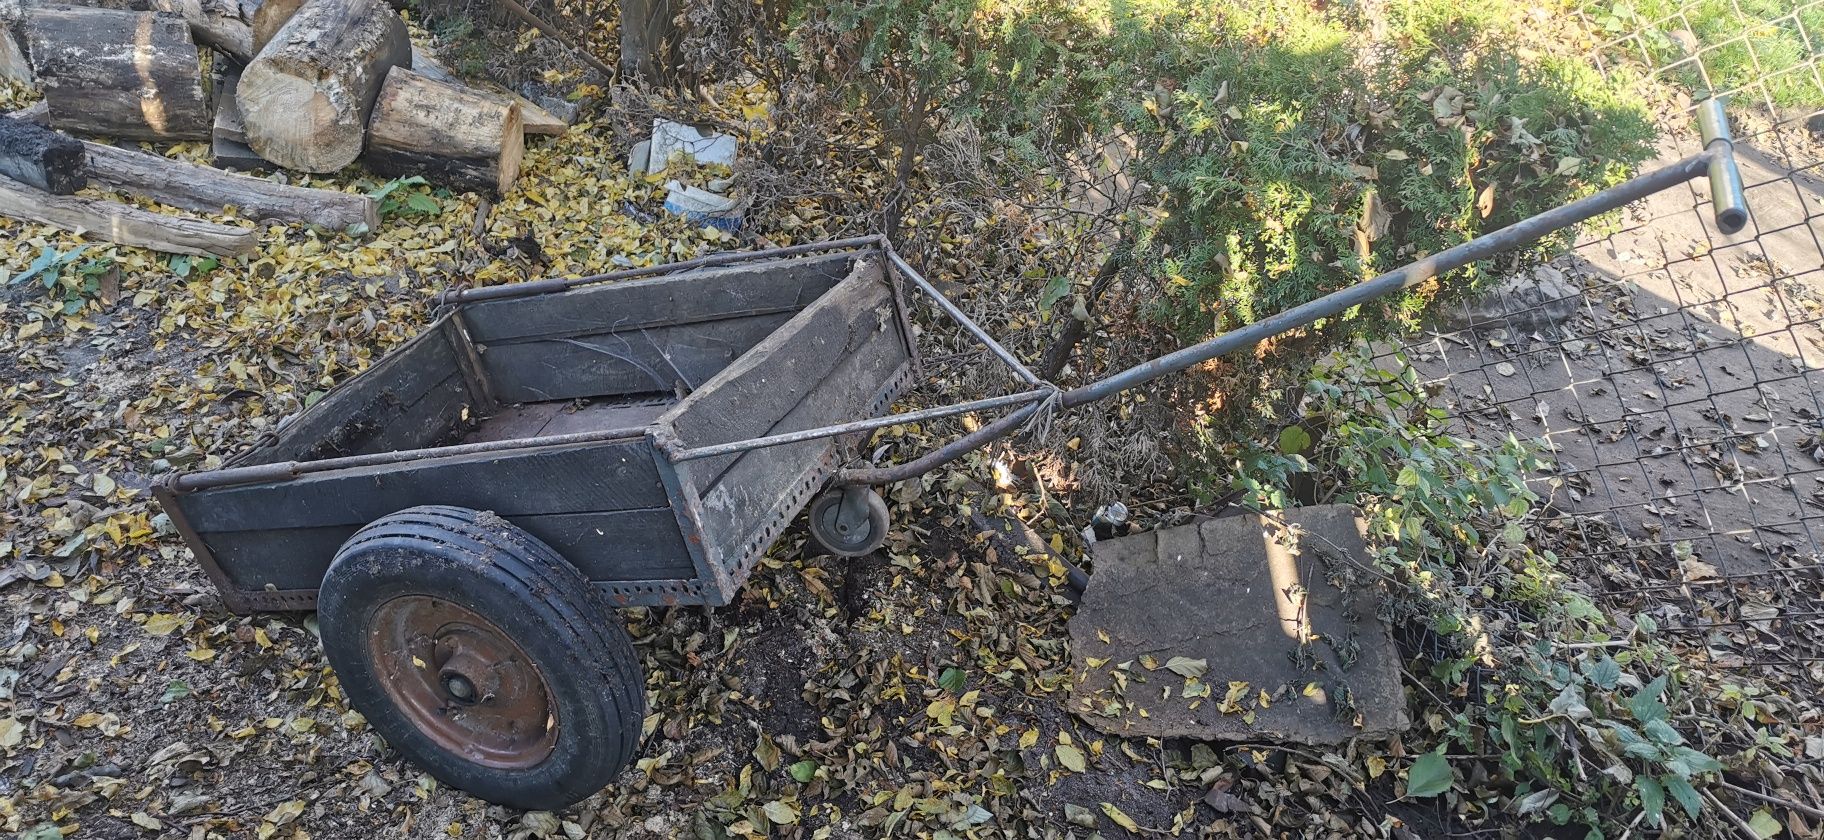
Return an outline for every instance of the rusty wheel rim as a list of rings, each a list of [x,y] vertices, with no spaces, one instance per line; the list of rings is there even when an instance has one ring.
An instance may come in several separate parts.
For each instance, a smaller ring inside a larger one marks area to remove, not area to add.
[[[412,725],[442,748],[483,766],[506,769],[533,767],[548,757],[555,747],[558,722],[547,681],[524,651],[493,623],[463,606],[435,597],[408,594],[387,601],[375,610],[369,636],[369,649],[386,693]]]

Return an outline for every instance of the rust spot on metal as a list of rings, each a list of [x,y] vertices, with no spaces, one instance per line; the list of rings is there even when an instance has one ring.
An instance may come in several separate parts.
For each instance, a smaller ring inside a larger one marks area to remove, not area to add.
[[[541,764],[554,750],[558,731],[557,710],[544,676],[522,648],[494,624],[472,610],[439,598],[409,594],[387,601],[375,609],[369,631],[369,651],[381,683],[394,704],[418,730],[443,748],[484,766],[506,769],[523,769]]]

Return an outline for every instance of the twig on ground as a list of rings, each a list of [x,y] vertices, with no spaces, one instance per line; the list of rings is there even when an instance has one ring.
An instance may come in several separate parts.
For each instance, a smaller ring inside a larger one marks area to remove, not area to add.
[[[1750,840],[1762,840],[1761,835],[1743,818],[1725,805],[1713,794],[1707,790],[1703,790],[1699,793],[1713,807],[1727,816],[1730,822],[1741,831],[1742,836]]]
[[[1720,785],[1737,793],[1799,812],[1813,817],[1824,818],[1824,809],[1819,808],[1784,798],[1742,787],[1723,780]]]

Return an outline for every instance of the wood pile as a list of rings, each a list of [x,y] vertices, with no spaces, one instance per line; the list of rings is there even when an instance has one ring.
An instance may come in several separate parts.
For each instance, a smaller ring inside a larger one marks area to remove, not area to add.
[[[45,97],[33,109],[0,118],[0,214],[84,231],[100,239],[176,252],[232,256],[254,247],[254,231],[73,195],[86,185],[137,195],[177,209],[198,212],[232,211],[245,218],[365,233],[377,226],[376,201],[368,196],[287,186],[263,179],[223,172],[222,168],[333,173],[357,162],[385,177],[422,176],[434,184],[496,196],[509,190],[518,176],[526,134],[561,134],[568,126],[540,107],[504,90],[467,86],[411,42],[403,19],[385,0],[0,0],[0,78],[35,84]],[[150,153],[108,145],[107,141],[210,142],[215,168],[195,166]]]

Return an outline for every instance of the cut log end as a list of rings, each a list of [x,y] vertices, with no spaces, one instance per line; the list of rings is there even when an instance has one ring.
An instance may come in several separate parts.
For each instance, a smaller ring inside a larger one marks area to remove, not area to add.
[[[256,62],[245,70],[237,86],[237,103],[242,116],[242,130],[248,146],[287,167],[311,173],[333,173],[355,161],[361,153],[363,139],[359,124],[352,126],[338,118],[339,110],[329,95],[312,80],[293,75],[276,66]],[[247,119],[246,114],[263,114],[261,119]],[[279,120],[263,116],[282,114],[287,116]]]
[[[86,186],[86,154],[81,141],[30,122],[6,118],[0,120],[0,174],[55,195],[70,195]]]

